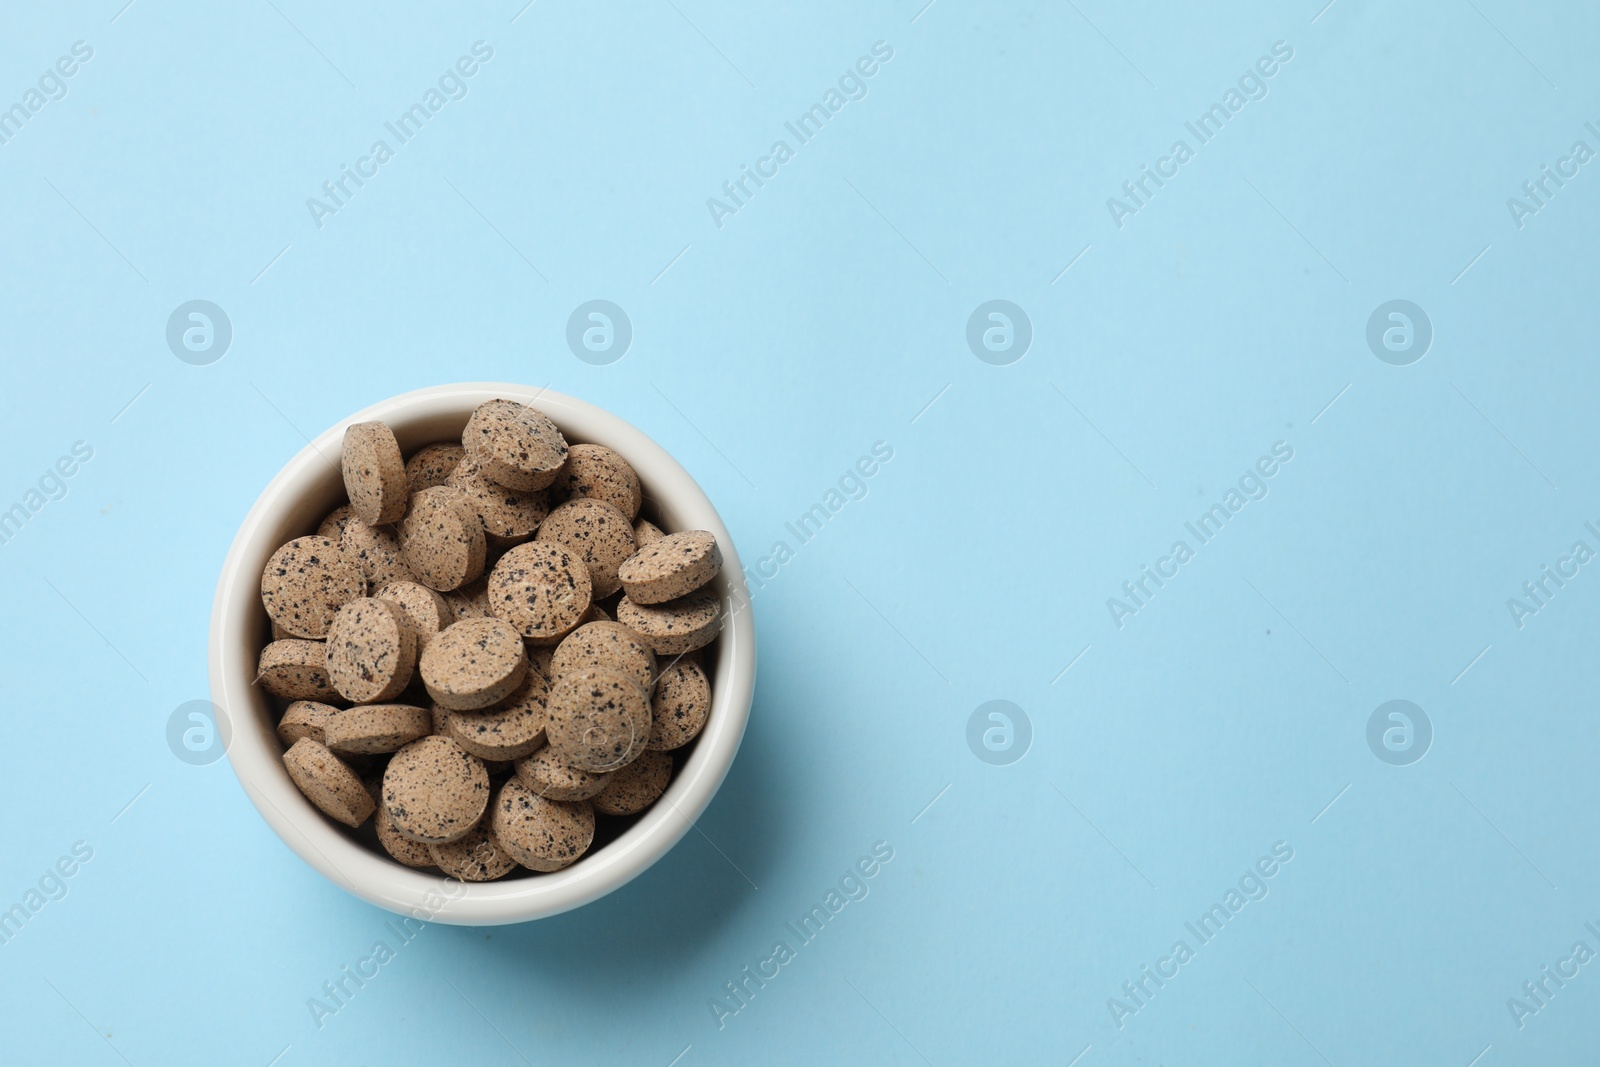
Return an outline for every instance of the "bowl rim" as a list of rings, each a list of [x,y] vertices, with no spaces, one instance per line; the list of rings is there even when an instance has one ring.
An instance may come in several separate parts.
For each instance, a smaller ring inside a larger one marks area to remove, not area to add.
[[[574,909],[616,890],[656,862],[688,832],[722,784],[742,741],[752,703],[756,668],[754,623],[744,574],[732,538],[704,490],[663,447],[623,418],[572,396],[515,383],[465,382],[426,387],[381,400],[333,424],[296,453],[267,484],[240,524],[219,575],[210,621],[208,657],[211,698],[230,766],[249,799],[278,837],[302,860],[347,892],[398,915],[461,925],[490,925],[530,921]],[[306,528],[305,516],[292,520],[287,516],[313,510],[309,499],[337,478],[344,430],[353,423],[378,419],[390,424],[407,452],[427,442],[406,443],[416,426],[465,419],[478,404],[498,397],[521,401],[545,413],[574,441],[607,445],[629,460],[668,524],[681,529],[705,529],[716,535],[725,563],[716,581],[725,615],[707,722],[692,752],[661,799],[621,835],[562,871],[498,882],[468,883],[406,867],[349,839],[295,788],[284,767],[266,695],[253,685],[264,618],[259,599],[260,574],[283,526]]]

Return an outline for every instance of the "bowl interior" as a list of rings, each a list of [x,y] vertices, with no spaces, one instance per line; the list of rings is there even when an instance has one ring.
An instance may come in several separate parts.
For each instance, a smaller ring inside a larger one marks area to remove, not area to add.
[[[230,761],[253,803],[285,842],[306,861],[345,889],[383,908],[429,920],[473,924],[516,922],[569,910],[613,890],[649,866],[687,831],[719,786],[737,750],[747,718],[754,681],[754,632],[742,570],[728,532],[698,484],[660,446],[622,419],[573,398],[524,386],[499,383],[476,383],[423,390],[384,401],[331,427],[293,458],[263,492],[243,524],[226,561],[213,610],[211,652],[213,700]],[[273,550],[294,537],[313,532],[324,516],[345,500],[339,457],[346,425],[379,418],[391,426],[405,455],[432,442],[458,440],[473,407],[497,396],[532,404],[556,422],[571,443],[601,443],[623,455],[638,472],[646,501],[642,514],[667,530],[704,529],[716,534],[725,564],[713,586],[723,599],[725,627],[704,662],[712,683],[712,706],[701,736],[675,755],[675,776],[665,795],[647,811],[623,823],[603,819],[590,853],[561,872],[519,875],[491,883],[466,883],[400,866],[379,849],[369,826],[352,832],[322,815],[299,793],[284,769],[275,728],[281,702],[251,685],[260,650],[270,638],[270,623],[259,601],[259,577]]]

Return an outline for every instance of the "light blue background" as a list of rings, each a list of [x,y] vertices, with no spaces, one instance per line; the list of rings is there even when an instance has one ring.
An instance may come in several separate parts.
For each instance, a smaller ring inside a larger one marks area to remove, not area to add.
[[[771,6],[680,0],[386,6],[112,1],[8,8],[0,38],[0,104],[10,104],[78,39],[95,55],[0,151],[0,316],[5,323],[1,508],[81,439],[95,457],[0,550],[0,686],[9,725],[0,765],[0,908],[21,898],[77,840],[95,855],[0,953],[7,1059],[91,1064],[640,1063],[1443,1064],[1575,1063],[1591,1057],[1600,979],[1591,963],[1519,1030],[1505,1003],[1600,923],[1594,647],[1600,580],[1591,563],[1519,630],[1505,603],[1598,521],[1594,283],[1600,176],[1592,162],[1519,230],[1504,203],[1600,121],[1594,8],[1473,2],[1160,5],[876,2]],[[672,450],[709,491],[751,565],[878,440],[895,456],[756,596],[761,675],[745,748],[699,829],[635,884],[580,912],[513,929],[427,928],[319,1030],[305,1002],[388,933],[386,917],[312,873],[269,833],[224,762],[196,768],[173,758],[163,732],[174,707],[206,695],[204,656],[213,583],[236,526],[268,478],[313,434],[368,402],[431,383],[487,378],[548,385],[619,412]],[[1121,630],[1104,603],[1280,439],[1295,458]],[[1119,231],[1105,204],[1280,39],[1295,53],[1250,104]],[[479,39],[495,58],[322,229],[304,206]],[[720,1029],[707,1005],[880,840],[895,858],[798,958]],[[704,205],[880,39],[895,57],[720,230]],[[1106,1005],[1279,840],[1295,859],[1120,1030]],[[1368,314],[1395,297],[1422,305],[1436,330],[1427,357],[1406,368],[1380,363],[1363,340]],[[620,363],[591,367],[566,349],[567,315],[593,297],[625,307],[636,337]],[[164,344],[167,315],[194,297],[222,305],[236,334],[220,363],[191,367]],[[1027,310],[1035,340],[1013,366],[980,363],[963,339],[971,309],[999,297]],[[1367,716],[1396,697],[1424,707],[1436,736],[1420,763],[1390,767],[1367,749]],[[1017,702],[1034,727],[1025,759],[996,768],[967,749],[967,716],[991,698]]]

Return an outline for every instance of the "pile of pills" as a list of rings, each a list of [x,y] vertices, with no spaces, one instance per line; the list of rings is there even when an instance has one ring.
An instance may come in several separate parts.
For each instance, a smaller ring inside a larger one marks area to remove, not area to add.
[[[257,683],[283,703],[277,729],[289,777],[327,817],[367,834],[395,861],[467,881],[491,881],[519,869],[548,873],[570,865],[662,797],[684,748],[702,731],[712,702],[707,663],[722,625],[721,600],[709,586],[723,564],[716,538],[705,531],[666,532],[639,514],[644,500],[638,476],[624,457],[601,445],[568,443],[554,423],[530,406],[494,399],[474,410],[458,442],[431,443],[405,458],[391,429],[380,421],[351,425],[343,440],[342,469],[348,503],[273,553],[261,577],[261,595],[273,638],[260,653]]]

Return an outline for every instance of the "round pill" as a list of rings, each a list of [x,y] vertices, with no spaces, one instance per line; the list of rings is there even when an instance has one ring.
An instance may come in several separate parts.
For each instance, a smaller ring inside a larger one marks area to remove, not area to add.
[[[324,727],[324,745],[338,754],[370,754],[393,753],[405,745],[433,733],[433,721],[428,709],[404,704],[365,704],[337,711],[328,719]]]
[[[567,458],[568,446],[559,429],[544,415],[531,407],[508,400],[498,399],[481,404],[471,415],[463,432],[462,441],[467,456],[476,461],[484,476],[497,483],[516,490],[541,490],[553,482]]]
[[[483,524],[460,491],[448,486],[437,486],[420,491],[412,497],[410,507],[400,527],[400,543],[406,564],[421,583],[439,591],[454,590],[478,577],[484,569],[486,548]]]
[[[379,779],[380,798],[375,811],[374,825],[379,843],[390,856],[404,865],[415,868],[427,868],[433,866],[434,862],[429,845],[412,840],[399,832],[381,801],[381,779]]]
[[[324,742],[324,727],[328,718],[340,710],[330,705],[310,700],[296,700],[286,709],[277,726],[277,735],[284,745],[290,746],[303,736],[319,742]]]
[[[294,743],[284,755],[285,766],[293,782],[316,807],[335,820],[352,827],[358,827],[373,813],[375,806],[357,774],[323,745],[310,738],[302,738]]]
[[[486,809],[490,795],[489,777],[483,763],[447,737],[429,736],[407,745],[393,756],[384,774],[382,801],[398,831],[412,840],[429,844],[442,844],[463,837],[478,823]]]
[[[413,581],[394,581],[383,586],[374,594],[376,598],[391,603],[401,611],[405,623],[417,636],[420,651],[432,637],[455,621],[454,609],[442,594]]]
[[[609,772],[627,765],[645,749],[651,731],[650,706],[646,691],[626,674],[605,668],[587,668],[559,678],[552,687],[548,703],[547,739],[556,756],[582,771]]]
[[[588,623],[579,627],[566,637],[557,648],[551,661],[552,675],[556,679],[586,668],[603,667],[624,673],[647,691],[655,683],[656,661],[653,652],[637,634],[619,623],[604,621]]]
[[[556,871],[576,861],[592,844],[594,832],[594,815],[589,803],[582,801],[571,803],[550,800],[536,795],[515,776],[503,785],[491,811],[490,827],[502,846],[522,865],[536,871],[547,872]]]
[[[486,760],[505,761],[520,759],[545,745],[549,681],[537,670],[528,670],[522,683],[508,698],[492,707],[479,711],[446,711],[444,732],[469,752]]]
[[[357,563],[332,538],[310,535],[290,540],[272,554],[262,574],[260,589],[263,604],[270,618],[288,633],[305,638],[324,638],[335,615],[344,604],[366,594],[366,579]]]
[[[405,623],[400,609],[390,602],[374,598],[360,598],[342,607],[329,630],[326,651],[328,677],[337,691],[352,703],[377,703],[389,701],[401,694],[410,682],[417,663],[417,636]]]
[[[654,541],[659,540],[666,535],[657,526],[646,519],[639,518],[634,525],[635,538],[637,545],[641,548]]]
[[[622,562],[618,569],[618,576],[629,600],[635,604],[658,604],[684,596],[708,583],[721,569],[722,557],[714,536],[707,531],[684,531],[668,535],[639,550]]]
[[[553,678],[553,669],[552,662],[555,649],[554,645],[537,645],[525,642],[531,666],[544,675],[548,680]]]
[[[639,634],[658,655],[678,655],[703,647],[716,637],[722,626],[721,601],[714,591],[702,589],[680,599],[652,605],[635,604],[626,596],[617,605],[617,621]]]
[[[516,860],[500,843],[488,826],[480,824],[466,835],[450,843],[427,845],[428,850],[434,863],[448,875],[464,882],[490,882],[511,873],[517,866]]]
[[[516,775],[533,793],[548,799],[568,802],[588,799],[603,789],[610,779],[610,774],[585,771],[568,766],[547,744],[531,755],[516,762]]]
[[[413,494],[423,489],[445,484],[447,477],[464,456],[464,450],[461,445],[453,442],[441,442],[427,445],[417,451],[405,464],[408,493]]]
[[[637,759],[611,776],[610,782],[592,801],[595,810],[603,814],[618,816],[632,815],[642,811],[662,795],[670,781],[673,765],[672,757],[663,752],[647,751]]]
[[[652,697],[652,731],[647,746],[650,750],[664,751],[679,748],[695,738],[704,726],[710,709],[711,691],[709,682],[703,669],[692,660],[679,658],[662,671]]]
[[[631,521],[638,513],[642,499],[641,486],[636,472],[616,451],[601,445],[581,443],[570,446],[567,462],[555,484],[571,499],[592,498],[612,504]]]
[[[407,482],[404,462],[399,446],[391,429],[379,420],[353,424],[347,428],[343,439],[342,474],[352,513],[371,526],[397,522],[405,512],[408,499]]]
[[[351,516],[340,537],[340,546],[354,560],[373,588],[395,581],[414,581],[413,576],[402,555],[397,532],[393,527],[369,525],[358,517]]]
[[[318,536],[326,537],[337,542],[341,540],[343,532],[351,516],[350,506],[346,504],[338,507],[328,514],[321,522],[316,532]]]
[[[457,589],[444,594],[457,619],[493,617],[489,610],[487,588],[488,574],[485,575]]]
[[[577,626],[591,603],[590,572],[577,554],[560,545],[535,541],[514,546],[497,562],[487,581],[487,604],[494,616],[507,622],[522,636],[538,643],[555,643]]]
[[[522,682],[529,668],[522,640],[509,624],[497,619],[465,619],[455,623],[430,640],[420,659],[420,673],[432,699],[447,710],[472,710],[489,707],[510,695]]]
[[[342,698],[329,679],[325,642],[291,638],[269,643],[262,651],[259,661],[256,682],[273,695],[291,700],[311,700],[325,702]]]
[[[532,536],[549,512],[548,492],[543,490],[521,491],[509,489],[486,478],[473,460],[467,459],[457,466],[447,479],[446,484],[459,490],[480,519],[489,538],[505,543]]]
[[[622,586],[617,574],[618,565],[637,551],[631,520],[614,506],[602,500],[579,498],[567,502],[554,509],[540,526],[536,538],[538,542],[562,544],[574,552],[589,568],[593,596],[598,599],[609,596]]]

